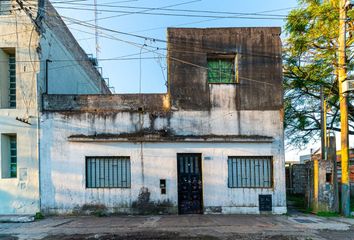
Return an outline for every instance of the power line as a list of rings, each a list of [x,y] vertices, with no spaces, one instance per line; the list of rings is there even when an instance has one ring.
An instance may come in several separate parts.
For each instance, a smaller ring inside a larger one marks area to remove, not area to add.
[[[114,30],[112,29],[105,28],[98,26],[99,29],[107,31],[135,37],[140,38],[145,40],[149,40],[153,42],[159,42],[166,43],[170,46],[172,46],[176,47],[181,46],[186,47],[182,44],[185,43],[189,43],[193,44],[194,51],[180,50],[172,50],[178,52],[183,52],[187,53],[189,52],[194,54],[198,52],[194,49],[197,48],[200,50],[204,50],[203,52],[199,52],[204,54],[206,49],[207,50],[212,50],[212,51],[219,50],[215,48],[216,47],[208,48],[204,43],[202,47],[198,46],[196,46],[196,43],[200,43],[201,46],[201,42],[194,40],[184,41],[183,43],[179,41],[175,41],[171,38],[169,42],[165,40],[149,37],[140,35],[132,34]],[[256,56],[261,57],[275,58],[282,57],[279,55],[272,55],[268,53],[266,55],[264,52],[252,53],[247,52],[247,53],[238,52],[239,54]],[[80,25],[85,27],[92,28],[95,26],[93,25],[88,23],[82,22],[79,20],[73,19],[75,20],[71,20],[73,18],[69,18],[71,22],[72,21],[73,21]],[[113,40],[118,40],[123,42],[126,40],[118,39],[120,38],[116,38]],[[168,50],[165,48],[161,48],[160,46],[160,49],[164,50]],[[136,43],[135,44],[139,46],[142,44]],[[218,49],[223,52],[225,50],[223,49]],[[90,34],[92,34],[88,32],[84,33]],[[81,30],[75,29],[79,31]],[[129,44],[132,43],[131,41]]]
[[[285,15],[284,17],[272,16],[267,17],[265,16],[235,16],[231,15],[229,16],[209,15],[186,14],[168,13],[160,12],[156,13],[146,12],[138,12],[119,10],[112,10],[100,9],[100,12],[113,13],[134,14],[150,15],[161,16],[182,17],[203,18],[212,18],[231,19],[235,19],[233,18],[240,19],[250,19],[271,20],[284,20],[288,18]],[[66,9],[84,11],[94,11],[94,9],[81,8],[73,7],[59,7],[59,6],[56,8],[62,9]]]
[[[203,13],[222,14],[235,15],[244,15],[263,16],[282,17],[286,17],[286,15],[273,14],[255,13],[235,12],[220,11],[202,10],[182,9],[164,8],[163,11],[180,12],[184,12]],[[116,5],[98,4],[96,5],[100,7],[117,8],[137,9],[146,10],[148,10],[153,11],[151,10],[156,10],[160,11],[162,9],[157,8],[145,7],[143,7],[130,6]],[[77,3],[75,4],[69,4],[72,5],[84,6],[88,6],[90,7],[95,5],[89,4],[83,4]]]

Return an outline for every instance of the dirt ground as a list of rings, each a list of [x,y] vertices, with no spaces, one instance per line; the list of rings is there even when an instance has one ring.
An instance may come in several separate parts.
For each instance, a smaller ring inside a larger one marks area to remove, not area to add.
[[[318,240],[329,239],[354,240],[354,219],[336,217],[331,218],[327,218],[306,214],[301,214],[292,216],[256,215],[175,215],[153,216],[131,216],[97,217],[93,216],[65,217],[49,217],[38,221],[27,223],[0,223],[0,240],[7,240],[39,239],[46,240],[79,240],[83,239],[90,240],[98,239],[100,240],[127,239],[132,240],[139,239],[153,239],[212,240],[216,239],[275,240]]]

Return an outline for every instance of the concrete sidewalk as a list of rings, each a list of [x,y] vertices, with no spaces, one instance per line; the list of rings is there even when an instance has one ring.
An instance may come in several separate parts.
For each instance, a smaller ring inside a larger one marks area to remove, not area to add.
[[[301,239],[354,239],[354,219],[338,218],[324,218],[311,215],[281,216],[251,215],[172,215],[168,216],[126,216],[104,217],[83,216],[77,217],[52,217],[42,220],[29,223],[4,223],[0,224],[0,239],[49,239],[53,240],[60,239],[286,239],[290,240]]]

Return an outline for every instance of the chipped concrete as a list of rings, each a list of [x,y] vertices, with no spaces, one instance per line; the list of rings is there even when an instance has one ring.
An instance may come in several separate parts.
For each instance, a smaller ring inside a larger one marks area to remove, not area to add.
[[[33,215],[0,215],[0,223],[20,223],[33,222],[35,218],[34,217]]]

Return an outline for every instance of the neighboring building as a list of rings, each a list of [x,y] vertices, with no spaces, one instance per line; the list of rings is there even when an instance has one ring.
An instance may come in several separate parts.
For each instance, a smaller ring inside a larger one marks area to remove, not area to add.
[[[282,70],[280,28],[228,28],[192,29],[169,28],[168,33],[168,90],[166,94],[120,94],[107,96],[101,95],[68,95],[50,94],[44,96],[44,110],[41,118],[40,147],[41,165],[40,174],[42,211],[46,213],[68,213],[95,208],[106,208],[110,211],[134,213],[142,209],[146,211],[159,209],[163,212],[177,213],[259,213],[266,210],[279,215],[286,212],[284,155]]]
[[[311,156],[311,160],[307,160],[302,164],[297,164],[290,166],[287,170],[287,177],[287,188],[290,190],[289,193],[300,193],[304,192],[306,196],[307,206],[318,210],[319,211],[339,211],[339,207],[338,203],[341,190],[341,150],[335,151],[335,144],[328,144],[334,148],[327,148],[327,160],[321,159],[321,149],[314,151]],[[353,198],[354,195],[354,149],[349,149],[349,176],[351,189],[350,193]],[[318,176],[316,181],[318,182],[317,193],[317,197],[315,191],[315,166],[317,169]],[[330,136],[329,141],[335,142],[335,138]],[[307,159],[307,155],[303,156],[299,158]],[[315,164],[313,160],[318,160]]]
[[[351,188],[350,193],[353,198],[354,196],[354,149],[352,148],[350,149],[349,150],[349,172],[350,190]],[[341,150],[337,151],[337,159],[338,177],[339,183],[341,180],[341,151],[339,151]]]
[[[286,183],[287,193],[290,194],[298,194],[305,195],[307,189],[308,179],[308,165],[303,163],[298,163],[300,162],[289,164],[287,161],[286,166]]]
[[[49,93],[93,94],[104,93],[110,93],[99,73],[89,60],[86,55],[52,6],[46,1],[43,19],[33,10],[37,8],[37,1],[23,1],[23,10],[14,10],[21,8],[16,1],[6,0],[1,0],[0,7],[0,148],[0,214],[31,214],[40,211],[39,166],[40,123],[39,118],[42,96],[48,87]],[[46,87],[46,65],[48,65],[48,84]]]
[[[300,164],[303,164],[309,161],[311,161],[311,154],[306,154],[308,155],[301,155],[300,158]]]

